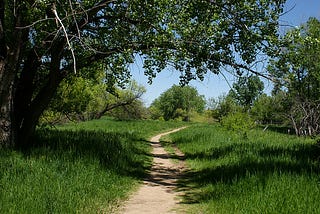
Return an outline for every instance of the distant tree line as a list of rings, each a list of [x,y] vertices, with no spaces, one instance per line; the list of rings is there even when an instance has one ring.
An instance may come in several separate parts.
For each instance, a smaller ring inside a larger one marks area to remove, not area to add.
[[[158,98],[154,100],[149,109],[150,109],[151,118],[154,119],[175,120],[190,121],[191,117],[195,114],[200,114],[204,112],[206,103],[204,96],[199,94],[196,88],[190,86],[186,86],[182,87],[177,85],[173,85],[173,86],[161,94]]]

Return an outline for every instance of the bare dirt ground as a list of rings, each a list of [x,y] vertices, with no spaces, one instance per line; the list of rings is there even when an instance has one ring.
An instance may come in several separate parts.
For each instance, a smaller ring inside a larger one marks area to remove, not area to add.
[[[121,212],[121,213],[126,214],[168,214],[179,213],[179,193],[175,190],[177,190],[177,183],[178,179],[181,175],[183,170],[185,169],[183,161],[174,161],[170,160],[170,156],[161,145],[159,141],[161,137],[180,130],[186,127],[181,127],[183,128],[176,129],[169,132],[163,133],[156,136],[152,137],[150,141],[153,149],[152,154],[154,158],[153,160],[153,164],[151,168],[149,176],[144,180],[143,185],[139,188],[137,192],[132,195],[125,205]],[[181,153],[177,153],[176,155],[181,156]]]

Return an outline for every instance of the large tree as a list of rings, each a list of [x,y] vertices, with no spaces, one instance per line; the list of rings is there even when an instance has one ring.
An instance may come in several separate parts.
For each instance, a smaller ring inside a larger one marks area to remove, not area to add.
[[[314,135],[320,133],[320,112],[319,114],[320,108],[320,21],[315,18],[310,18],[307,23],[304,24],[297,28],[288,31],[280,40],[281,48],[278,48],[280,51],[277,57],[270,62],[269,69],[278,80],[274,92],[278,92],[282,89],[286,90],[287,99],[284,100],[283,106],[287,106],[286,114],[292,125],[297,135]]]
[[[203,95],[199,95],[198,91],[194,87],[188,86],[180,87],[182,86],[174,85],[163,93],[152,103],[151,107],[155,108],[160,110],[161,116],[166,120],[172,119],[181,118],[185,121],[189,121],[191,112],[195,112],[202,113],[205,107],[205,100]]]
[[[251,75],[247,76],[242,76],[238,77],[238,80],[234,83],[233,84],[232,90],[230,90],[229,95],[230,96],[234,98],[238,103],[238,104],[242,106],[246,109],[248,109],[252,106],[254,101],[262,94],[264,89],[264,85],[257,75]]]
[[[78,72],[87,67],[101,66],[105,69],[108,82],[123,81],[129,74],[127,68],[128,63],[133,62],[135,54],[141,54],[144,59],[145,72],[150,78],[170,64],[181,73],[181,82],[185,83],[197,77],[202,79],[208,70],[219,74],[219,68],[223,65],[229,65],[239,69],[247,68],[246,63],[253,63],[257,51],[264,51],[270,40],[276,36],[279,15],[285,0],[149,0],[31,0],[0,0],[0,144],[4,146],[23,145],[27,146],[27,142],[34,131],[39,117],[49,103],[61,81],[68,76]],[[240,56],[242,61],[236,61],[235,56]]]

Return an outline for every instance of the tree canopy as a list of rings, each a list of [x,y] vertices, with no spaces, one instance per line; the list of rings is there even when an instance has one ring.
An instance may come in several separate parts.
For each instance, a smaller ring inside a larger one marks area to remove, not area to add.
[[[221,95],[217,98],[209,98],[207,105],[208,105],[208,110],[210,110],[210,116],[211,116],[215,119],[217,119],[220,123],[222,118],[228,115],[242,110],[242,109],[237,103],[235,99],[228,93],[227,95],[225,94]]]
[[[292,95],[300,97],[304,99],[311,99],[316,100],[320,98],[320,25],[320,21],[314,18],[310,18],[308,22],[295,29],[288,31],[282,39],[281,37],[281,51],[278,56],[278,57],[272,60],[269,67],[270,72],[276,77],[278,77],[278,82],[281,82],[281,86],[284,86]]]
[[[236,100],[237,100],[238,104],[246,108],[248,108],[252,106],[254,101],[258,98],[258,96],[262,94],[264,88],[264,84],[263,83],[259,78],[258,76],[254,75],[255,76],[252,75],[248,76],[242,76],[238,77],[238,80],[234,83],[233,84],[233,89],[228,94]]]
[[[196,112],[200,113],[204,111],[205,105],[205,101],[204,96],[200,95],[195,88],[190,86],[186,86],[182,87],[177,85],[173,85],[173,86],[163,93],[153,102],[151,106],[159,110],[161,115],[165,120],[181,118],[182,120],[189,121],[191,112]]]
[[[296,134],[301,135],[312,135],[320,133],[320,129],[319,125],[320,120],[320,116],[319,112],[320,108],[320,21],[314,18],[310,18],[308,22],[298,27],[287,32],[280,40],[280,51],[277,57],[270,62],[269,70],[274,76],[278,78],[278,83],[274,91],[276,93],[282,90],[285,90],[287,97],[282,105],[286,107],[285,112],[288,119],[290,119],[291,123],[295,130]]]
[[[83,78],[84,76],[75,75],[68,78],[64,79],[57,90],[57,91],[45,113],[42,117],[42,125],[48,125],[67,120],[83,120],[98,119],[107,113],[113,112],[112,116],[114,116],[119,119],[142,118],[145,108],[141,98],[144,93],[145,93],[146,89],[135,81],[131,80],[122,87],[114,85],[111,89],[107,89],[101,76]]]
[[[47,107],[62,80],[75,73],[81,73],[85,69],[103,69],[106,74],[106,82],[111,85],[125,83],[130,74],[128,70],[128,64],[133,62],[136,54],[140,54],[144,59],[145,74],[149,76],[151,80],[168,65],[172,65],[181,75],[181,83],[185,84],[195,78],[203,79],[206,72],[220,73],[219,68],[224,65],[228,65],[238,69],[249,69],[246,64],[254,62],[257,51],[265,51],[268,45],[277,35],[278,18],[285,0],[234,0],[230,1],[222,0],[213,1],[205,0],[155,0],[151,1],[131,0],[83,0],[79,1],[35,0],[0,0],[0,102],[1,106],[0,123],[0,144],[9,146],[17,143],[23,145],[27,143],[34,130],[40,116]]]

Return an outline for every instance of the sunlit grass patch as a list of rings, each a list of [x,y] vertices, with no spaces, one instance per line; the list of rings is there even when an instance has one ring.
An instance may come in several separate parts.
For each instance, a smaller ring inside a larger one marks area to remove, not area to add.
[[[127,136],[121,137],[116,135],[82,131],[78,132],[47,130],[44,132],[38,132],[38,137],[37,141],[41,141],[40,144],[26,152],[12,152],[1,160],[1,204],[0,209],[1,213],[13,212],[16,213],[45,213],[49,212],[58,213],[67,213],[82,212],[86,210],[90,210],[90,212],[98,212],[99,209],[109,209],[109,204],[116,205],[117,200],[125,197],[127,193],[137,181],[138,179],[142,177],[150,161],[147,155],[149,149],[147,145],[143,142],[131,139]]]
[[[187,173],[183,185],[190,188],[184,200],[185,204],[192,204],[191,213],[307,213],[320,213],[320,208],[319,202],[320,198],[320,183],[319,148],[312,139],[299,138],[273,132],[263,132],[259,130],[253,130],[249,132],[247,141],[238,135],[223,129],[217,125],[201,125],[171,135],[172,139],[184,153],[191,171]]]
[[[122,122],[105,119],[76,124],[69,124],[53,128],[38,130],[34,139],[34,145],[27,150],[0,150],[0,213],[114,213],[121,203],[142,179],[151,165],[150,147],[148,143],[149,136],[181,125],[177,123],[158,123],[154,121],[134,121]]]

